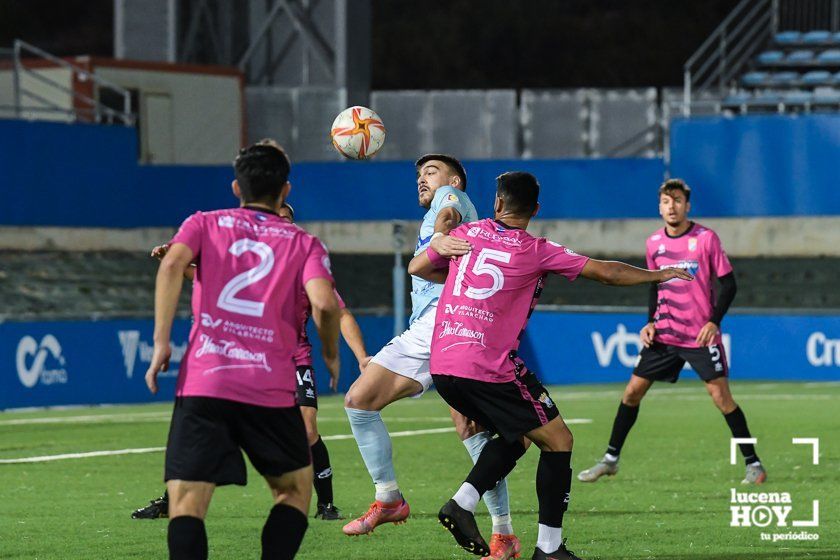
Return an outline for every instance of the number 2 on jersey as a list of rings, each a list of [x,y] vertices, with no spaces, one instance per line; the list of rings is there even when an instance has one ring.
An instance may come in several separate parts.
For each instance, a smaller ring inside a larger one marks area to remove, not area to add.
[[[265,243],[246,238],[235,241],[229,248],[229,252],[238,257],[247,252],[253,252],[260,258],[260,262],[254,267],[233,277],[222,289],[217,302],[218,307],[234,313],[257,317],[263,317],[265,303],[261,302],[238,298],[235,296],[249,286],[258,282],[269,274],[275,263],[274,255],[270,246]]]
[[[509,263],[512,255],[507,252],[486,248],[481,250],[471,272],[477,275],[489,275],[493,282],[492,286],[487,288],[479,288],[469,287],[464,291],[464,295],[472,299],[481,300],[489,298],[503,288],[505,279],[502,270],[498,267],[486,261],[494,260],[505,263]],[[463,256],[459,266],[452,292],[454,296],[460,296],[465,275],[471,259],[471,252]]]

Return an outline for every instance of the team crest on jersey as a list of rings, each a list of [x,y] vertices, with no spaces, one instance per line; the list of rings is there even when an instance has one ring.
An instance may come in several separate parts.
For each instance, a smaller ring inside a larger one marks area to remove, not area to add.
[[[256,214],[256,216],[255,216],[258,221],[266,221],[268,217],[262,214]]]
[[[548,408],[553,408],[554,404],[552,400],[548,395],[546,392],[542,392],[538,398],[539,401]]]
[[[692,252],[696,251],[697,247],[697,238],[688,238],[688,250]]]
[[[448,194],[446,197],[446,201],[453,202],[458,202],[459,200],[456,194]]]

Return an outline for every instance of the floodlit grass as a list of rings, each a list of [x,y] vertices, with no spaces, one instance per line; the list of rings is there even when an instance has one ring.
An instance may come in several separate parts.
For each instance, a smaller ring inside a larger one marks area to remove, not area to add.
[[[644,401],[638,421],[624,449],[620,474],[594,484],[574,483],[564,529],[569,548],[585,559],[737,559],[840,558],[840,478],[837,439],[840,434],[840,384],[764,383],[733,382],[734,395],[745,412],[770,477],[761,492],[790,492],[794,504],[788,521],[811,518],[811,500],[820,499],[820,527],[730,528],[730,489],[758,491],[740,486],[744,466],[729,464],[729,431],[699,382],[686,380],[675,386],[658,384]],[[0,464],[0,559],[166,558],[166,520],[132,521],[130,512],[162,492],[162,452],[19,464]],[[397,437],[393,441],[398,478],[413,513],[406,526],[381,526],[371,537],[347,538],[341,532],[341,523],[312,520],[298,558],[411,559],[470,558],[437,523],[436,512],[457,488],[470,467],[469,457],[454,432]],[[164,446],[170,413],[168,406],[150,405],[0,413],[0,459],[107,450]],[[269,492],[257,474],[251,470],[249,486],[218,488],[207,519],[211,558],[259,558],[259,533],[270,506]],[[587,468],[603,453],[622,388],[616,384],[550,388],[565,418],[593,420],[570,426],[575,436],[574,472]],[[334,470],[336,502],[349,517],[364,511],[372,499],[372,486],[353,439],[327,440]],[[534,481],[538,451],[531,448],[509,478],[514,526],[523,543],[523,557],[529,558],[536,539],[536,501]],[[387,409],[384,416],[391,432],[450,427],[447,408],[435,393],[418,400],[405,400]],[[324,437],[351,433],[339,397],[322,397],[319,424]],[[804,531],[820,534],[819,541],[763,542],[760,535]],[[820,465],[811,465],[811,447],[791,445],[792,437],[820,437]],[[480,505],[479,523],[489,536],[489,517]],[[35,418],[63,418],[61,422],[30,423]]]

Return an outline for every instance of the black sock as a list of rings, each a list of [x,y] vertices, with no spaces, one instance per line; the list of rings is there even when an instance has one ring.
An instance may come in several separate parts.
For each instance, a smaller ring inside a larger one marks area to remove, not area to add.
[[[314,479],[313,483],[317,496],[317,504],[331,504],[333,500],[332,475],[328,450],[320,436],[318,440],[310,446],[312,456],[314,472]]]
[[[262,560],[292,560],[299,549],[308,525],[307,517],[296,508],[283,504],[277,504],[272,509],[262,531]]]
[[[723,415],[726,421],[734,438],[751,438],[750,433],[744,413],[738,405],[736,409],[729,413]],[[760,461],[759,460],[753,444],[745,443],[740,443],[739,447],[747,465]]]
[[[536,486],[539,505],[539,523],[552,527],[562,527],[563,516],[568,507],[572,476],[570,464],[572,452],[551,452],[541,451],[536,478]]]
[[[475,487],[480,495],[494,488],[500,480],[507,476],[514,467],[518,459],[525,453],[525,449],[519,441],[512,443],[505,441],[501,436],[491,440],[486,444],[473,468],[470,472],[465,481]]]
[[[208,556],[207,536],[203,520],[190,516],[181,516],[170,519],[168,526],[168,538],[169,556],[171,560],[206,560]]]
[[[606,453],[616,456],[620,455],[621,449],[628,435],[638,416],[639,410],[639,405],[633,407],[621,402],[615,417],[611,435]]]

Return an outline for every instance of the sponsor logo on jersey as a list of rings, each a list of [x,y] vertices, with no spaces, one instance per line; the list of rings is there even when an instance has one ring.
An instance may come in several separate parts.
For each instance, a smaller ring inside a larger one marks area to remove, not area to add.
[[[144,364],[151,364],[154,351],[153,343],[141,339],[140,330],[123,330],[117,332],[126,370],[126,378],[132,379],[135,370],[137,357]],[[159,373],[159,377],[176,377],[178,373],[178,367],[172,367],[173,364],[180,364],[187,351],[188,342],[178,344],[170,343],[171,352],[170,361],[170,367],[168,371]],[[204,316],[201,323],[204,324]]]
[[[478,237],[480,230],[481,232],[481,228],[477,226],[470,227],[467,233],[467,236],[472,237]]]
[[[222,323],[222,319],[216,319],[215,321],[209,313],[201,313],[201,325],[207,327],[216,329],[214,328],[218,327]]]
[[[255,217],[258,221],[266,221],[268,217],[262,214],[256,214]]]
[[[241,347],[234,341],[220,340],[216,340],[205,334],[200,334],[200,344],[194,355],[199,358],[208,354],[220,356],[233,361],[250,362],[245,366],[238,364],[228,364],[219,366],[205,370],[205,374],[218,370],[251,367],[272,371],[267,361],[267,355],[263,352],[254,352],[246,348]]]
[[[26,388],[31,388],[38,384],[49,385],[57,383],[66,384],[68,378],[61,346],[56,337],[50,333],[43,337],[39,343],[31,336],[23,336],[18,344],[16,354],[16,369],[20,381]]]
[[[463,323],[458,321],[453,322],[446,320],[440,323],[441,329],[437,339],[442,339],[453,336],[470,339],[470,340],[451,344],[442,348],[441,351],[444,352],[453,347],[466,344],[478,344],[485,348],[485,333],[465,327]]]
[[[235,223],[235,220],[233,216],[228,216],[224,215],[218,217],[218,227],[233,228]]]
[[[657,251],[658,254],[663,254],[666,252],[666,248],[664,244],[660,244]]]
[[[447,303],[444,309],[445,314],[479,319],[491,323],[494,321],[494,313],[490,312],[490,311],[467,305],[461,304],[456,305]]]
[[[477,226],[474,226],[469,229],[466,236],[473,237],[478,237],[489,241],[517,247],[521,246],[521,241],[515,237],[486,231]]]
[[[659,266],[660,270],[671,268],[676,268],[684,270],[695,276],[699,268],[699,262],[695,260],[683,260],[678,262]],[[674,278],[665,282],[669,283],[680,279]]]
[[[688,239],[688,249],[691,253],[692,252],[696,251],[697,247],[697,238],[692,237]]]
[[[660,240],[662,236],[660,234],[656,234],[652,236],[649,238],[653,241],[657,241]]]

